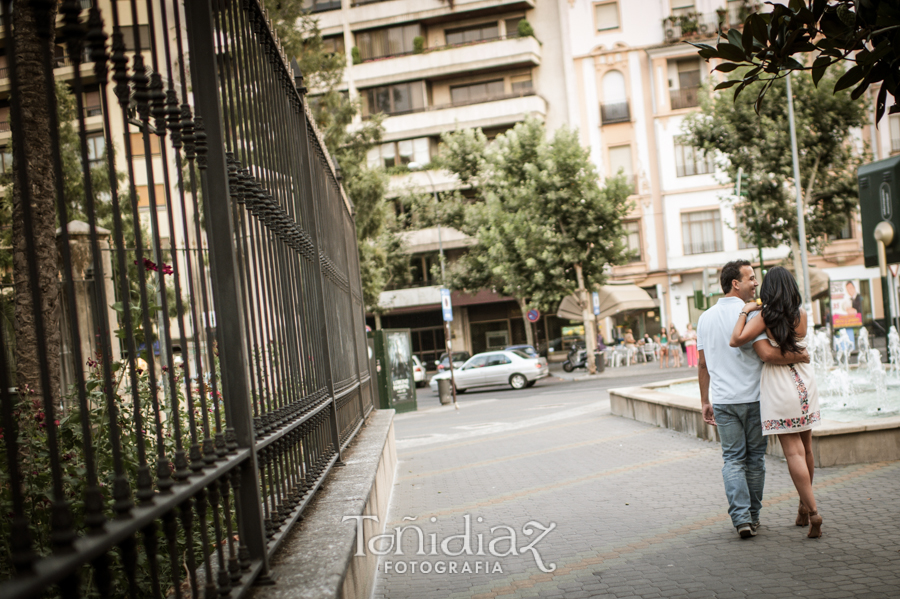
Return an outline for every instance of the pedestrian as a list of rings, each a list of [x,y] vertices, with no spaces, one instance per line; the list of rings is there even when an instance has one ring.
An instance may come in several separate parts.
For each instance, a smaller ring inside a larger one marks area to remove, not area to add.
[[[697,335],[691,323],[687,323],[686,328],[686,332],[684,336],[684,342],[686,350],[687,367],[697,367],[698,362],[698,358],[696,344]]]
[[[675,324],[670,324],[668,339],[669,344],[668,351],[669,358],[674,360],[674,367],[679,368],[682,364],[682,356],[681,337],[674,325]]]
[[[792,479],[800,497],[797,520],[797,526],[811,526],[807,537],[814,538],[821,536],[822,518],[819,514],[812,488],[814,462],[811,446],[811,429],[821,424],[817,388],[813,367],[809,363],[786,364],[766,364],[762,368],[760,383],[760,413],[763,435],[776,435],[782,447]],[[730,341],[731,347],[737,347],[761,335],[782,354],[800,352],[806,348],[807,312],[801,309],[801,296],[795,278],[783,266],[770,269],[760,289],[761,306],[756,301],[745,305],[734,326]],[[748,315],[760,309],[761,317],[748,322]]]
[[[637,350],[636,341],[633,335],[632,329],[628,328],[625,333],[624,341],[627,352],[627,357],[630,363],[634,363],[636,360],[636,352]]]
[[[660,368],[667,368],[668,366],[667,361],[668,363],[668,343],[667,332],[664,326],[660,334],[659,343],[659,358]]]
[[[742,539],[756,536],[759,526],[765,478],[765,453],[767,445],[760,416],[760,383],[763,363],[784,365],[810,361],[806,350],[783,353],[769,342],[764,332],[741,347],[731,347],[730,343],[736,320],[749,317],[744,306],[754,299],[759,284],[750,263],[744,259],[726,263],[721,272],[720,281],[724,296],[700,317],[697,330],[698,368],[702,417],[708,425],[717,426],[723,454],[723,481],[732,523]]]

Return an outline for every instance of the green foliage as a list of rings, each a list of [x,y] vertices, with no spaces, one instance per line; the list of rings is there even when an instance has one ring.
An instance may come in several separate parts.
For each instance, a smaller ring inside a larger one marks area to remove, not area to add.
[[[522,19],[518,22],[517,29],[517,33],[519,37],[534,37],[534,31],[532,26],[526,19]]]
[[[278,33],[289,29],[287,40],[299,39],[298,43],[285,45],[289,56],[295,57],[304,76],[304,81],[315,101],[310,103],[314,119],[323,135],[327,149],[342,171],[344,188],[355,209],[364,299],[367,311],[379,312],[378,302],[381,291],[398,277],[408,276],[408,261],[402,250],[403,246],[399,225],[384,199],[388,182],[386,174],[381,169],[369,169],[366,164],[367,151],[381,140],[383,116],[369,119],[360,126],[350,127],[360,108],[359,101],[351,101],[339,88],[347,61],[344,55],[325,52],[317,20],[308,15],[296,12],[301,0],[284,0],[273,8],[267,4]],[[358,48],[352,47],[351,54],[354,64],[361,63]]]
[[[477,236],[478,244],[450,268],[451,287],[465,289],[491,288],[544,310],[555,310],[560,300],[577,289],[575,265],[582,267],[587,286],[603,283],[607,265],[621,263],[627,256],[621,218],[629,209],[628,196],[630,191],[624,177],[609,178],[603,188],[588,153],[579,143],[576,132],[561,128],[547,141],[542,122],[530,119],[502,135],[489,145],[481,132],[463,131],[444,134],[444,165],[476,185],[477,201],[466,207],[462,229]]]
[[[742,168],[745,176],[744,186],[753,207],[738,206],[748,226],[738,228],[746,240],[754,242],[757,224],[768,247],[790,242],[797,229],[796,195],[793,175],[785,83],[781,82],[768,90],[770,101],[757,108],[748,95],[734,101],[726,94],[701,94],[701,111],[688,116],[685,121],[686,144],[720,153],[728,160],[724,167],[730,181],[735,181],[738,168]],[[821,247],[824,235],[836,235],[858,201],[855,172],[863,157],[854,150],[850,130],[865,125],[865,105],[845,95],[832,93],[837,76],[827,74],[815,86],[809,73],[797,73],[793,79],[795,118],[801,178],[805,188],[807,244],[811,248]],[[756,82],[750,88],[760,88],[767,84]]]
[[[717,58],[723,61],[715,69],[727,74],[742,66],[750,67],[737,77],[718,85],[717,90],[736,86],[734,100],[752,83],[761,81],[764,85],[754,87],[757,94],[755,109],[759,114],[762,101],[775,82],[793,71],[811,71],[814,82],[818,83],[828,69],[838,63],[850,62],[855,64],[840,74],[834,92],[854,87],[850,97],[857,100],[873,84],[881,83],[876,105],[876,122],[884,114],[888,92],[895,98],[890,113],[900,112],[896,98],[900,96],[900,7],[897,3],[872,0],[791,0],[788,5],[774,4],[772,12],[750,14],[744,21],[743,31],[734,28],[716,46],[696,43],[700,56],[706,59]]]
[[[351,48],[351,57],[353,65],[359,65],[362,61],[359,48],[355,46]]]
[[[420,36],[416,36],[413,40],[413,52],[416,54],[420,54],[424,52],[425,46],[425,41],[424,37]]]

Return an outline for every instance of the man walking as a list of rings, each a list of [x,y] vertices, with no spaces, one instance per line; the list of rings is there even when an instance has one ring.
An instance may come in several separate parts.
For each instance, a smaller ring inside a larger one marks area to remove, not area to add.
[[[807,352],[781,354],[780,350],[772,346],[764,333],[742,348],[730,348],[729,341],[737,318],[748,318],[748,314],[742,311],[745,304],[754,300],[759,283],[749,262],[744,259],[726,263],[719,278],[725,296],[699,318],[697,333],[697,346],[699,353],[699,378],[702,411],[704,422],[717,427],[722,446],[724,464],[722,471],[730,518],[742,539],[757,535],[764,485],[766,440],[762,433],[759,404],[762,361],[775,364],[791,364],[810,361]],[[750,314],[750,318],[759,315],[757,311]]]

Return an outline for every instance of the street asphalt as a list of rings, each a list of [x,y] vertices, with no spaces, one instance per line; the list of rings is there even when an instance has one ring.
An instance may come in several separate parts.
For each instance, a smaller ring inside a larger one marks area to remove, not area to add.
[[[768,457],[764,508],[759,536],[742,541],[727,517],[719,445],[610,414],[607,389],[693,375],[689,369],[660,370],[653,364],[611,370],[590,380],[544,379],[531,389],[493,388],[459,395],[459,409],[441,405],[428,387],[419,391],[419,411],[395,416],[398,467],[384,539],[373,547],[382,551],[374,597],[387,599],[529,597],[644,597],[825,597],[900,598],[900,544],[898,538],[900,491],[900,461],[818,469],[814,487],[824,523],[822,539],[807,539],[805,529],[793,525],[798,500],[784,461]]]

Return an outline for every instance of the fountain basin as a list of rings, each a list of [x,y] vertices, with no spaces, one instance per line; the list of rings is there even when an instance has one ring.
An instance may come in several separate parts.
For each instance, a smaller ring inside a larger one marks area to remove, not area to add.
[[[900,460],[900,415],[843,422],[823,418],[821,425],[813,430],[812,447],[816,465],[822,467],[861,463]],[[699,399],[662,390],[673,385],[688,383],[697,384],[697,377],[657,382],[637,387],[616,388],[609,391],[612,414],[682,432],[714,442],[719,441],[716,428],[705,423],[702,418]],[[769,436],[767,454],[784,458],[780,444],[774,436]]]

